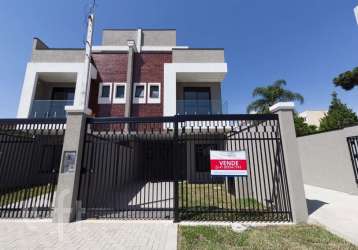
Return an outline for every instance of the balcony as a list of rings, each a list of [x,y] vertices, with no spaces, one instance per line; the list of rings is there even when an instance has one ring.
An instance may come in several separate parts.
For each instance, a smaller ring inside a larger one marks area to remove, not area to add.
[[[222,101],[220,100],[177,100],[177,112],[175,112],[179,115],[203,115],[226,114],[228,111],[226,102],[222,103]]]
[[[33,100],[32,105],[30,113],[29,118],[65,118],[66,116],[65,106],[69,106],[73,105],[74,100]]]

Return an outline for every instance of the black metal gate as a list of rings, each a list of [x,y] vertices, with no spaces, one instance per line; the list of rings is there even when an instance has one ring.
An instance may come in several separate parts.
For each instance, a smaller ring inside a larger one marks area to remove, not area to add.
[[[273,114],[268,115],[232,115],[184,116],[149,118],[92,118],[87,120],[87,132],[85,141],[80,188],[78,198],[84,209],[84,218],[130,218],[190,220],[251,221],[292,221],[288,187],[281,143],[278,116]],[[214,176],[210,175],[209,152],[213,150],[236,151],[242,150],[246,152],[248,163],[248,176]]]
[[[53,203],[57,181],[61,157],[65,127],[65,120],[55,119],[13,119],[9,120],[0,120],[0,218],[9,217],[31,218],[36,217],[50,217],[53,210]]]
[[[348,145],[350,152],[353,169],[355,177],[355,180],[357,184],[358,182],[358,136],[354,136],[356,137],[348,137],[347,139]]]

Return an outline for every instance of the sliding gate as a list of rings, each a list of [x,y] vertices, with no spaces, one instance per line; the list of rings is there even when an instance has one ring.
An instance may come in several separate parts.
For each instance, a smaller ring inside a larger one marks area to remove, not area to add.
[[[83,209],[85,218],[168,219],[182,220],[225,221],[292,221],[288,187],[281,143],[278,116],[274,114],[269,115],[233,115],[183,116],[152,118],[91,118],[87,120],[87,132],[84,145],[81,180],[78,199]],[[249,170],[247,176],[214,176],[210,174],[210,150],[231,151],[245,151]]]
[[[49,217],[52,215],[54,198],[61,158],[62,149],[65,130],[65,124],[66,120],[58,119],[8,119],[6,120],[0,120],[0,218],[20,218]]]

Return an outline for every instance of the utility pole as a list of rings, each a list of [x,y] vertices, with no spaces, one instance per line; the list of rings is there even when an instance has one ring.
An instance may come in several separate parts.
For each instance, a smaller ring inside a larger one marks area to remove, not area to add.
[[[88,23],[85,49],[84,68],[81,80],[76,88],[79,88],[80,94],[76,96],[74,106],[70,107],[66,109],[67,113],[66,130],[63,144],[61,164],[56,193],[56,197],[53,222],[66,223],[71,222],[81,217],[81,201],[77,201],[77,196],[79,187],[82,163],[83,145],[86,132],[87,118],[91,113],[91,111],[88,107],[89,96],[91,80],[91,61],[93,34],[94,12],[95,0],[88,16]]]
[[[93,12],[89,14],[88,18],[87,37],[86,36],[85,52],[84,73],[84,77],[81,92],[80,104],[79,107],[84,110],[88,109],[89,95],[90,86],[91,82],[91,60],[92,52],[93,34],[94,18],[94,14]]]

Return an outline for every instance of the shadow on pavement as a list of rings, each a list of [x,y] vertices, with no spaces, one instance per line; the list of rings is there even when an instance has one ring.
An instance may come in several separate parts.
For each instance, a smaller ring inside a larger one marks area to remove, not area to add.
[[[308,214],[310,215],[323,206],[327,204],[328,204],[328,203],[318,200],[314,200],[306,199],[307,206],[308,210]]]

